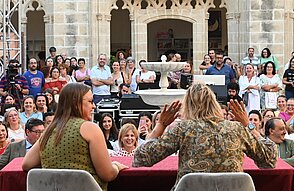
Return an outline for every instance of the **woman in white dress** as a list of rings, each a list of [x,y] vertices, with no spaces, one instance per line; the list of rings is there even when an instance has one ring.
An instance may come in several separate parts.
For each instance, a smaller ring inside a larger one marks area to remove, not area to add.
[[[248,95],[248,103],[246,106],[246,110],[247,114],[252,110],[260,110],[260,95],[259,91],[260,87],[260,79],[254,73],[254,66],[251,64],[247,64],[245,68],[245,75],[240,76],[239,81],[240,90],[239,95],[241,98],[247,91]]]
[[[261,105],[262,109],[276,109],[277,107],[277,103],[276,101],[279,94],[279,92],[282,88],[282,81],[279,76],[276,72],[275,64],[271,61],[269,61],[265,63],[264,67],[263,74],[260,75],[260,84],[261,88],[260,92],[261,100]]]

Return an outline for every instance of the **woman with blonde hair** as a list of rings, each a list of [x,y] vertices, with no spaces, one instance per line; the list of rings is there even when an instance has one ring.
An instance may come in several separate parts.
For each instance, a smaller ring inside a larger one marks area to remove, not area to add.
[[[121,128],[119,132],[118,139],[118,143],[120,148],[118,152],[117,151],[117,156],[134,156],[134,150],[137,148],[138,144],[138,133],[137,129],[134,124],[129,123],[125,123]]]
[[[28,96],[24,98],[20,115],[21,124],[25,125],[27,121],[31,118],[36,118],[42,120],[43,120],[43,116],[42,113],[37,111],[33,96]]]
[[[23,161],[22,168],[27,171],[35,167],[40,166],[43,168],[76,169],[85,170],[92,174],[95,179],[103,190],[107,190],[107,182],[112,181],[118,175],[119,171],[127,167],[117,162],[111,162],[108,153],[104,137],[102,132],[98,125],[92,122],[92,110],[96,107],[93,103],[93,96],[90,87],[86,85],[77,83],[72,83],[65,86],[61,92],[55,116],[51,124],[47,128],[42,136],[34,145],[26,155]]]
[[[151,166],[179,150],[179,162],[178,173],[176,183],[186,174],[194,172],[239,172],[243,171],[242,166],[245,152],[248,157],[251,157],[259,167],[268,168],[274,168],[277,158],[277,149],[274,142],[262,138],[258,131],[253,128],[249,131],[250,126],[246,127],[249,123],[244,105],[240,105],[236,100],[229,103],[236,120],[241,122],[231,121],[223,119],[223,115],[219,104],[214,93],[209,87],[204,84],[200,84],[194,83],[187,91],[183,100],[182,117],[181,122],[176,123],[176,126],[163,133],[165,129],[177,116],[181,105],[179,101],[173,102],[169,107],[165,106],[162,111],[159,121],[149,137],[152,139],[141,145],[135,151],[133,165],[134,167],[145,166]]]
[[[20,123],[20,121],[19,112],[14,108],[10,108],[4,115],[4,119],[3,123],[8,127],[8,132],[9,140],[12,142],[17,142],[22,140],[25,139],[26,135],[25,136],[25,131],[23,127]]]

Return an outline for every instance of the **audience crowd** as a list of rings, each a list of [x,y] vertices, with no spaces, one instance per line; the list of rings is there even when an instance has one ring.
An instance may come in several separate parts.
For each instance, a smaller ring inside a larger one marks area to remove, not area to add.
[[[82,134],[83,143],[91,149],[83,154],[88,156],[83,159],[92,164],[82,169],[89,170],[105,191],[107,182],[116,177],[118,172],[127,167],[119,163],[104,159],[101,155],[93,151],[91,140],[97,143],[97,147],[105,149],[109,156],[134,156],[133,166],[149,166],[171,154],[182,156],[178,178],[191,170],[186,170],[185,162],[191,157],[179,144],[181,139],[189,138],[192,134],[200,135],[194,131],[196,126],[212,134],[218,134],[219,130],[215,131],[211,129],[213,125],[228,132],[235,139],[242,135],[244,140],[248,142],[245,150],[227,154],[238,154],[241,165],[244,153],[254,159],[257,164],[262,167],[274,167],[275,159],[275,146],[265,148],[263,144],[267,145],[272,144],[277,145],[278,156],[294,167],[294,52],[285,67],[281,65],[268,48],[263,49],[260,56],[254,55],[254,48],[248,48],[248,55],[241,60],[240,64],[234,61],[229,57],[212,49],[208,51],[198,69],[194,70],[192,61],[188,60],[181,70],[168,73],[169,88],[176,89],[183,87],[181,83],[182,75],[224,75],[227,88],[227,96],[226,103],[221,104],[216,102],[207,86],[188,83],[187,87],[191,86],[182,103],[175,102],[161,111],[154,113],[144,111],[139,114],[136,120],[131,119],[121,122],[109,113],[103,113],[99,121],[88,124],[98,136],[93,136],[81,130],[87,122],[93,120],[90,114],[95,105],[104,99],[119,99],[126,94],[131,94],[140,89],[142,84],[149,85],[155,84],[159,82],[157,71],[149,71],[142,64],[146,60],[137,61],[123,51],[117,51],[115,62],[109,63],[106,54],[99,54],[96,65],[88,69],[85,58],[67,57],[66,53],[56,54],[56,47],[49,48],[50,55],[42,65],[34,58],[30,58],[27,70],[23,74],[19,73],[19,61],[10,59],[8,69],[0,81],[1,109],[0,113],[3,117],[0,127],[0,170],[14,158],[25,156],[32,146],[37,142],[33,152],[39,151],[43,154],[36,159],[32,153],[26,158],[23,166],[26,171],[42,163],[43,167],[66,167],[58,162],[53,164],[50,155],[54,153],[59,156],[61,161],[67,160],[59,149],[63,149],[64,143],[62,139],[70,139],[69,132],[76,136]],[[204,157],[196,149],[212,149],[196,145],[192,146],[187,143],[186,148],[195,149],[193,156],[197,156],[199,160]],[[170,53],[167,62],[178,62],[182,59],[180,54]],[[241,167],[237,166],[233,169],[227,166],[222,166],[223,171],[241,171]],[[238,112],[238,108],[242,108],[244,103],[243,117]],[[105,142],[94,141],[101,136],[105,138]],[[88,99],[89,105],[80,102],[83,98]],[[83,107],[87,107],[89,116],[85,116]],[[252,146],[260,143],[260,152]],[[236,127],[235,132],[226,128],[230,126]],[[59,143],[63,144],[57,150],[53,148]],[[250,124],[254,126],[254,133],[251,134]],[[103,168],[99,167],[99,161],[106,165]],[[177,115],[167,112],[176,110]],[[94,130],[98,123],[100,131]],[[266,153],[273,158],[265,158]],[[108,173],[103,176],[102,169]],[[61,101],[73,105],[64,105]],[[55,111],[61,116],[55,117]],[[57,135],[58,139],[54,141],[53,137]],[[90,158],[97,155],[97,160]],[[210,104],[211,108],[203,109]],[[74,129],[80,127],[80,132]],[[198,109],[203,108],[198,112],[194,112]],[[70,90],[68,86],[77,91]],[[204,95],[198,95],[203,91]],[[70,119],[76,117],[76,121]],[[63,96],[60,101],[59,95]],[[65,111],[60,110],[63,106]],[[68,128],[72,124],[73,128]],[[213,166],[222,164],[212,164]],[[181,109],[183,103],[184,109]]]

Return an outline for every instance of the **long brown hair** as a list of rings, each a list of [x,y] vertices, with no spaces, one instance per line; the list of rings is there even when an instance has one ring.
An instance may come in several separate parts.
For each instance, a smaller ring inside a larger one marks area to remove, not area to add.
[[[216,99],[216,97],[213,91],[206,85],[200,82],[197,82],[191,86],[187,91],[183,101],[183,108],[182,113],[183,119],[190,120],[196,120],[200,119],[206,121],[214,122],[218,122],[223,120],[223,116],[221,108],[219,104]]]
[[[82,109],[83,96],[88,92],[90,91],[90,87],[83,84],[75,83],[70,83],[63,87],[63,88],[60,94],[58,103],[54,118],[52,122],[46,129],[43,136],[40,139],[40,146],[42,151],[44,149],[47,142],[53,131],[54,130],[56,129],[56,134],[54,142],[55,145],[58,145],[64,133],[66,124],[70,118],[76,117],[77,118],[82,118],[83,114]]]

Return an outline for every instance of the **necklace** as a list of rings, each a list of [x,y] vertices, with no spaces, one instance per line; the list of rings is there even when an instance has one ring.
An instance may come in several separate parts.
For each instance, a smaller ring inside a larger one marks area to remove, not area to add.
[[[2,145],[1,147],[0,145],[0,149],[2,149],[6,147],[8,143],[8,142],[9,141],[5,140]]]

